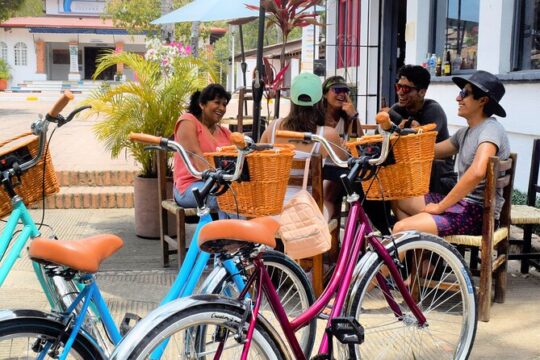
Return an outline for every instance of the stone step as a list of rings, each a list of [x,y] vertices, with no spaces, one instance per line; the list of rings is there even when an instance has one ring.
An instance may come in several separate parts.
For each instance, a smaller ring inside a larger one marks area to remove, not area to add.
[[[59,184],[61,187],[82,186],[96,187],[105,186],[132,186],[138,171],[120,170],[109,170],[107,171],[57,171],[56,173]]]
[[[60,188],[60,192],[46,198],[45,203],[45,207],[49,209],[90,209],[113,208],[133,208],[134,204],[133,186],[70,186]],[[32,208],[41,208],[42,202],[33,205]]]

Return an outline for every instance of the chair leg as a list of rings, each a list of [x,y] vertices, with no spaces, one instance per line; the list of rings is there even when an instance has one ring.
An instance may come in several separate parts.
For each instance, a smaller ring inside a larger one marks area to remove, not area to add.
[[[162,267],[170,267],[169,256],[170,252],[169,245],[165,239],[165,237],[168,233],[168,211],[161,209],[160,226],[160,233],[161,251]]]
[[[178,209],[176,212],[177,237],[177,260],[178,268],[180,268],[185,258],[186,254],[186,245],[185,222],[185,213],[183,209]]]
[[[522,254],[527,254],[531,252],[532,230],[532,225],[525,225],[524,227],[524,231],[522,249]],[[521,273],[526,275],[529,271],[529,262],[527,257],[525,257],[521,259]]]
[[[479,249],[475,247],[473,247],[472,249],[471,247],[470,258],[470,266],[471,270],[477,270],[479,261],[478,262],[479,256]]]
[[[313,260],[312,271],[313,287],[316,298],[323,292],[324,287],[323,283],[324,279],[323,260],[323,256],[324,255],[320,254],[313,257],[312,260]]]
[[[481,252],[481,261],[480,278],[478,295],[479,305],[479,318],[481,321],[488,322],[490,318],[491,300],[492,276],[492,248],[491,243],[486,245],[484,240],[483,242]]]
[[[495,289],[494,302],[499,303],[504,303],[505,299],[507,283],[507,271],[508,259],[507,261],[508,253],[508,239],[500,242],[497,246],[497,256],[499,257],[504,256],[504,262],[500,265],[496,271],[495,278]]]

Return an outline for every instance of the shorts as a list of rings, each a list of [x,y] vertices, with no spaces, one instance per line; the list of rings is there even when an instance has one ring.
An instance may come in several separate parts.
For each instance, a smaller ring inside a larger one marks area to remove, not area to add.
[[[445,210],[442,214],[436,215],[432,215],[437,227],[439,236],[443,237],[451,235],[481,235],[482,231],[483,206],[462,199],[459,202]],[[424,196],[426,204],[433,203],[437,204],[444,199],[444,195],[436,193],[429,193]]]

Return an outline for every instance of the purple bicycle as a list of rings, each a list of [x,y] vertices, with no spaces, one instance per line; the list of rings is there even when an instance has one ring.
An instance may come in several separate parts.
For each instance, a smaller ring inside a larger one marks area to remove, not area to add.
[[[355,358],[374,359],[467,359],[474,343],[477,320],[476,295],[470,273],[461,255],[448,243],[436,236],[415,232],[406,232],[383,238],[374,232],[350,183],[366,172],[366,167],[376,168],[384,162],[390,151],[390,133],[397,130],[390,123],[384,122],[378,125],[383,138],[379,154],[340,161],[324,138],[308,133],[280,132],[279,136],[319,142],[324,146],[336,164],[350,170],[342,178],[350,205],[337,265],[327,287],[316,302],[296,319],[288,320],[285,309],[291,304],[282,304],[263,263],[261,255],[266,245],[272,248],[275,244],[274,236],[277,226],[272,218],[261,218],[250,220],[223,220],[210,223],[202,229],[199,239],[201,249],[218,254],[236,254],[253,269],[247,280],[246,287],[236,301],[217,296],[195,296],[170,303],[149,314],[123,341],[113,355],[112,359],[149,359],[153,350],[166,339],[177,348],[178,358],[187,359],[306,359],[309,355],[303,353],[294,333],[314,320],[333,301],[326,326],[320,329],[321,342],[318,353],[313,359]],[[264,296],[268,300],[276,320],[269,322],[264,314],[259,311]]]

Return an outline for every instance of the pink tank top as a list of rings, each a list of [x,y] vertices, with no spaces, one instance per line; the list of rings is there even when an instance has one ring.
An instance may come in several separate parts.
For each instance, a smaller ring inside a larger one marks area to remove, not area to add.
[[[177,141],[176,135],[177,129],[181,121],[193,121],[196,125],[197,138],[202,152],[214,152],[219,147],[229,145],[231,144],[230,139],[231,132],[227,129],[221,126],[217,125],[216,130],[213,135],[196,117],[189,113],[185,113],[180,117],[175,126],[175,141]],[[182,193],[193,183],[200,180],[191,175],[188,170],[179,154],[175,152],[174,157],[173,175],[176,188]]]

